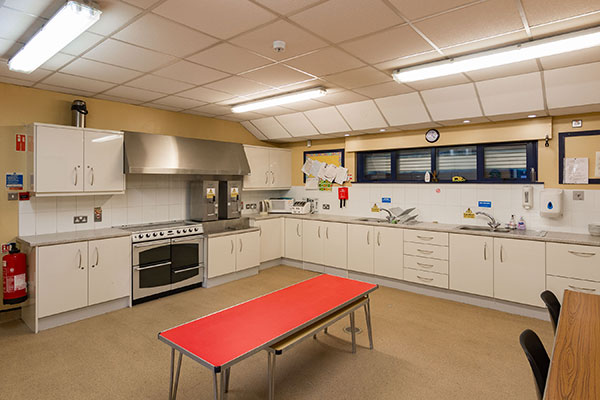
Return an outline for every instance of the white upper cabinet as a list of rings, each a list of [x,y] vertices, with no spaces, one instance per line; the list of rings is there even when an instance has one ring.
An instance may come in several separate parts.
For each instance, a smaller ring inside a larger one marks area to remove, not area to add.
[[[291,188],[291,151],[286,149],[253,146],[245,145],[244,147],[250,168],[250,173],[244,177],[244,190],[260,190],[287,189]]]
[[[62,195],[92,193],[104,193],[109,194],[122,193],[125,189],[125,177],[123,167],[123,132],[87,129],[65,126],[38,124],[28,126],[28,134],[33,137],[34,149],[29,158],[28,167],[32,178],[30,184],[31,188],[38,196],[51,195]]]

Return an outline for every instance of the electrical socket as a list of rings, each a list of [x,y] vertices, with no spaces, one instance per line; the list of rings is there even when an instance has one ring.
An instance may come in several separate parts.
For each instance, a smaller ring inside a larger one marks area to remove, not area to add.
[[[74,224],[82,224],[87,223],[88,219],[87,216],[74,216]]]
[[[256,203],[252,203],[250,204],[251,208],[251,209],[255,209],[257,208],[257,204]]]
[[[583,201],[584,199],[584,191],[573,191],[573,200],[579,200]]]
[[[248,203],[246,204],[245,205],[245,209],[247,210],[251,209],[251,205],[252,204]]]
[[[326,203],[324,203],[323,202],[322,207],[325,210],[329,210],[330,208],[330,204]]]
[[[18,200],[18,193],[14,192],[9,192],[8,195],[8,201],[14,201]]]

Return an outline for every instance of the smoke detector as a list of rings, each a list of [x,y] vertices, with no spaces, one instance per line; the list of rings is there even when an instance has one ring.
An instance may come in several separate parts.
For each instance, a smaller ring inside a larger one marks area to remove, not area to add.
[[[276,39],[273,43],[273,48],[275,52],[279,53],[285,51],[286,43],[285,41],[277,40]]]

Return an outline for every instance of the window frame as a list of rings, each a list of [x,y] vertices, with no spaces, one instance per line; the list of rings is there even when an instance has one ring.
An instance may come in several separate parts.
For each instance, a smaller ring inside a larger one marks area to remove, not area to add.
[[[467,147],[476,146],[477,162],[477,179],[466,181],[469,183],[507,183],[512,184],[537,182],[537,179],[533,180],[531,175],[532,167],[535,171],[535,175],[537,175],[538,165],[538,145],[537,141],[519,141],[517,142],[502,142],[475,144],[456,145],[425,147],[420,147],[358,152],[356,153],[357,183],[427,183],[422,180],[416,180],[398,179],[397,174],[397,161],[399,152],[404,150],[425,149],[430,149],[431,153],[431,167],[430,172],[436,170],[437,166],[438,151],[441,149]],[[527,169],[527,178],[512,179],[484,178],[485,169],[484,160],[484,149],[497,146],[505,146],[508,145],[526,145]],[[391,152],[391,165],[392,171],[389,179],[371,180],[366,178],[364,167],[366,156],[369,154]],[[436,183],[451,183],[451,180],[440,180]]]

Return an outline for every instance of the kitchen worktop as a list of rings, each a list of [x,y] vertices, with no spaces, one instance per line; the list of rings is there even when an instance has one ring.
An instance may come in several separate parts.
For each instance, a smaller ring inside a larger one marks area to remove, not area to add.
[[[249,227],[247,228],[228,228],[222,231],[205,234],[208,239],[213,238],[219,237],[238,234],[243,233],[258,231],[261,229],[257,227]]]
[[[109,238],[130,236],[131,232],[116,228],[105,228],[107,229],[86,230],[60,233],[56,233],[27,236],[21,236],[17,237],[17,241],[24,243],[31,247],[43,246],[68,243]]]
[[[420,222],[408,224],[392,224],[383,222],[367,221],[359,221],[361,217],[317,214],[276,214],[260,215],[258,214],[253,216],[249,217],[257,221],[282,217],[289,218],[330,222],[360,224],[365,225],[418,230],[442,232],[483,236],[516,239],[532,240],[536,241],[564,243],[568,244],[600,246],[600,238],[586,234],[581,234],[565,232],[551,231],[546,232],[544,236],[540,236],[540,231],[530,230],[505,232],[459,230],[459,226],[471,224],[464,223],[459,225],[428,222]]]

